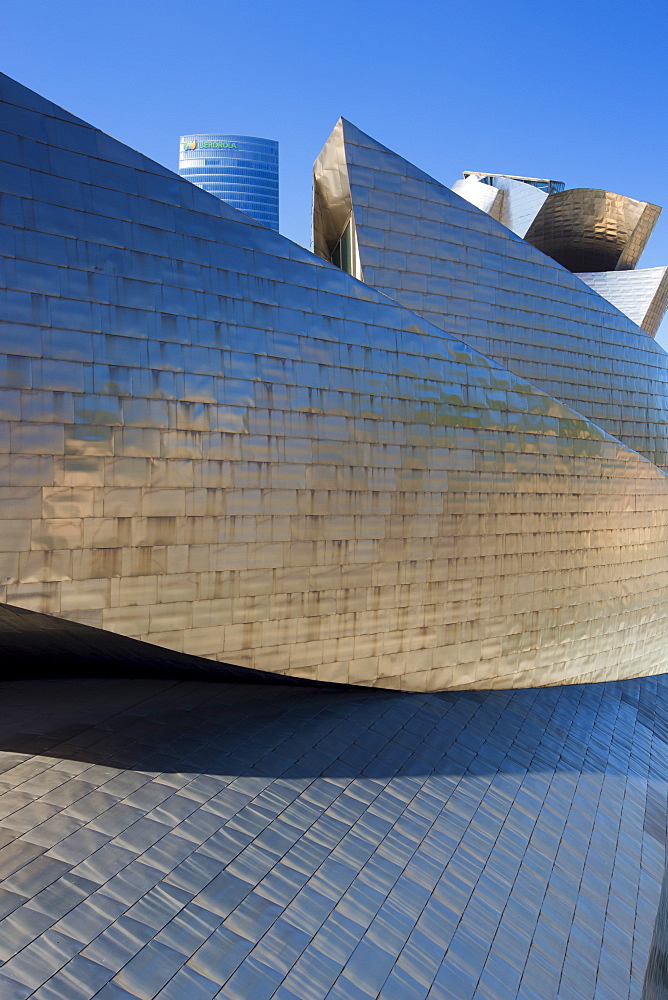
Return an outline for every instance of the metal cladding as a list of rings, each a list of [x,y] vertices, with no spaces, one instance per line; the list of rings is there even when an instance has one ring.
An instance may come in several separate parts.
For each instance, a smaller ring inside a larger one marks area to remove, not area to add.
[[[3,601],[197,656],[294,676],[414,690],[527,686],[650,674],[664,669],[668,604],[668,480],[656,466],[630,449],[636,439],[653,455],[666,441],[652,420],[665,353],[584,284],[485,216],[408,165],[357,132],[350,188],[366,280],[380,283],[370,237],[388,238],[387,264],[406,266],[394,298],[413,297],[443,324],[449,294],[453,329],[445,331],[3,77],[3,212],[2,435],[5,443],[0,555]],[[564,340],[587,354],[594,339],[617,338],[619,364],[610,364],[610,345],[573,376],[574,350],[568,370],[577,402],[615,401],[627,441],[613,439],[579,406],[579,413],[459,339],[489,329],[508,337],[529,332],[516,350],[544,371],[555,338],[553,370],[566,371]],[[454,275],[423,299],[411,248]],[[470,270],[465,277],[439,256],[438,238],[448,234]],[[634,384],[647,379],[653,358],[656,394],[633,398]],[[508,288],[493,297],[484,276],[493,266],[498,289],[505,268]],[[393,202],[402,199],[404,235],[401,255]]]
[[[358,132],[340,162],[325,152],[316,200],[319,251],[334,254],[348,230],[348,264],[378,284],[395,282],[392,299],[305,251],[2,76],[1,157],[0,494],[0,642],[5,656],[22,657],[20,683],[3,683],[0,734],[0,996],[18,1000],[634,1000],[665,993],[667,681],[660,676],[561,687],[562,682],[646,674],[665,669],[668,555],[668,478],[627,442],[654,447],[665,369],[663,352],[583,282]],[[465,342],[464,332],[500,348],[504,333],[524,365],[568,388],[567,343],[592,366],[569,369],[580,406],[571,408]],[[614,405],[628,442],[612,437],[582,411]],[[77,680],[37,680],[46,656],[67,662]],[[414,694],[302,683],[305,677],[422,691]],[[435,692],[447,687],[539,686],[544,690]],[[188,683],[117,675],[182,670]],[[437,325],[394,300],[412,296]]]
[[[549,197],[548,193],[531,184],[515,178],[495,175],[493,184],[481,182],[475,174],[469,173],[465,178],[454,183],[452,190],[494,218],[519,236],[523,238],[545,201]]]
[[[451,188],[454,192],[492,217],[503,223],[503,213],[505,197],[505,192],[494,186],[482,183],[473,174],[456,181]]]
[[[589,286],[619,309],[650,336],[655,336],[668,306],[668,293],[665,280],[667,268],[651,268],[633,274],[628,271],[635,267],[661,210],[657,207],[602,191],[563,191],[563,183],[505,176],[465,173],[465,178],[454,183],[452,190],[549,255],[574,272],[585,261],[592,270],[577,274]],[[535,219],[536,225],[530,230],[536,238],[526,236]],[[611,265],[618,270],[604,270]]]
[[[0,913],[0,994],[4,1000],[420,1000],[638,1000],[665,996],[665,901],[658,913],[666,850],[666,784],[668,777],[668,681],[666,677],[526,691],[414,694],[313,686],[87,679],[3,683],[1,720]]]
[[[363,278],[370,285],[563,402],[660,467],[668,468],[668,357],[665,351],[612,305],[569,272],[429,176],[343,119],[337,125],[316,162],[316,187],[323,170],[346,173]],[[316,240],[316,252],[325,253]]]
[[[657,267],[630,271],[590,272],[577,275],[590,287],[609,301],[653,338],[656,334],[668,306],[668,267]]]
[[[599,189],[570,189],[550,195],[545,202],[526,233],[526,240],[573,272],[624,270],[635,268],[661,212],[658,206]]]

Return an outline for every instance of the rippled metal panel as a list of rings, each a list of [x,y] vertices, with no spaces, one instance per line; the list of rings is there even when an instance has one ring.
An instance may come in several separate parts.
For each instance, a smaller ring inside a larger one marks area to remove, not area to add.
[[[246,685],[98,679],[4,684],[0,688],[0,875],[3,879],[0,916],[0,996],[11,1000],[366,1000],[639,1000],[648,968],[646,1000],[666,995],[664,900],[652,939],[666,857],[668,678],[540,690],[430,695],[263,684]]]
[[[569,189],[550,195],[526,233],[526,240],[573,272],[624,270],[635,268],[661,212],[658,206],[599,189]]]
[[[1,600],[198,656],[297,676],[407,689],[520,686],[650,673],[665,669],[668,558],[666,479],[656,468],[577,413],[408,310],[3,77],[2,200],[2,489],[0,496]],[[479,255],[479,234],[493,221],[469,207],[470,228],[459,233]],[[490,305],[482,282],[473,304],[492,317],[503,305]],[[604,301],[583,290],[584,301]]]
[[[668,468],[668,357],[665,351],[619,311],[568,271],[404,159],[344,120],[328,141],[323,154],[347,170],[364,280],[368,283],[567,404],[661,467]]]
[[[595,291],[609,301],[651,336],[655,337],[668,306],[668,267],[653,268],[629,271],[592,272],[577,275]]]

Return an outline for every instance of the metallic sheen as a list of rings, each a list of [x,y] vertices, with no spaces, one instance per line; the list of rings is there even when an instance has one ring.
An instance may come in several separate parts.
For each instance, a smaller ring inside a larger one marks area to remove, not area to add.
[[[668,483],[661,469],[666,443],[665,352],[579,279],[352,126],[341,122],[319,161],[316,246],[322,254],[338,224],[353,225],[365,285],[20,86],[2,77],[3,226],[1,396],[4,477],[0,499],[0,597],[8,603],[209,659],[301,677],[417,691],[530,686],[651,674],[664,670],[668,611]]]
[[[582,273],[577,275],[595,291],[609,301],[652,337],[656,335],[668,305],[668,266],[628,271],[615,271]]]
[[[549,195],[526,233],[526,240],[573,272],[627,270],[635,267],[662,210],[657,206],[607,191],[595,189],[571,189]]]
[[[653,268],[631,273],[628,269],[635,268],[660,211],[658,207],[601,191],[583,191],[563,192],[563,182],[464,172],[464,178],[455,182],[452,190],[499,221],[518,236],[525,237],[529,228],[534,236],[528,240],[572,271],[585,266],[592,269],[578,274],[591,288],[609,301],[651,336],[655,336],[668,306],[667,268]],[[618,270],[604,270],[613,266]]]
[[[415,694],[283,684],[245,684],[92,678],[69,680],[25,680],[0,686],[0,994],[4,1000],[399,1000],[641,1000],[656,1000],[666,992],[664,903],[657,920],[666,853],[668,681],[665,677],[528,691]]]

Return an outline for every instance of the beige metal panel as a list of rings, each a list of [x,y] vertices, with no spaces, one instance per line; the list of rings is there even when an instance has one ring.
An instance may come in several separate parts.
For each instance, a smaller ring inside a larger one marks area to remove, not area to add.
[[[59,588],[61,613],[66,617],[71,610],[79,610],[102,609],[110,606],[111,596],[111,579],[106,579],[97,580],[75,581],[71,583],[63,583]]]
[[[22,488],[5,486],[0,486],[0,517],[8,520],[14,518],[20,519],[41,516],[42,510],[42,490],[38,487]]]
[[[83,520],[79,518],[70,519],[62,518],[41,518],[33,521],[31,530],[30,545],[31,550],[40,550],[48,552],[60,549],[81,549],[83,545]]]
[[[30,548],[31,528],[31,522],[28,520],[16,519],[3,519],[0,523],[0,550],[6,553],[15,552],[24,552]]]
[[[84,518],[90,518],[101,515],[103,510],[103,499],[101,491],[96,492],[94,487],[45,487],[37,493],[43,498],[34,515],[55,518],[79,517]],[[24,509],[24,516],[28,513]]]
[[[415,171],[379,177],[383,203],[367,205],[377,245],[404,262],[429,260],[432,285],[423,287],[409,266],[400,292],[439,317],[443,299],[464,304],[448,332],[176,178],[158,209],[159,226],[145,224],[148,161],[89,128],[86,141],[99,142],[108,189],[138,199],[133,224],[82,210],[60,178],[85,186],[78,171],[102,169],[69,133],[54,132],[48,160],[37,156],[30,115],[14,105],[13,120],[25,131],[22,155],[9,143],[0,149],[26,175],[39,162],[42,188],[60,200],[53,239],[65,246],[64,222],[76,212],[78,238],[58,276],[61,295],[39,293],[40,329],[48,330],[51,356],[41,361],[30,338],[22,358],[0,342],[0,388],[7,387],[5,419],[14,426],[35,392],[52,407],[51,420],[29,418],[26,425],[47,427],[53,452],[33,453],[35,437],[27,431],[2,458],[0,514],[6,520],[0,559],[7,601],[189,653],[294,675],[408,690],[549,684],[664,670],[668,611],[668,490],[664,474],[591,420],[465,344],[462,333],[525,330],[532,341],[517,341],[527,366],[541,372],[560,343],[562,386],[571,383],[579,401],[605,399],[615,420],[639,425],[635,435],[651,437],[652,407],[633,393],[653,354],[640,353],[628,322],[571,276],[535,252],[451,195],[459,214],[449,233],[474,282],[432,254],[428,235],[445,215],[438,198],[422,200],[432,183]],[[605,377],[601,363],[568,365],[564,345],[610,323],[616,336]],[[50,212],[37,185],[33,201],[18,199],[26,267],[40,258],[40,232],[31,228],[32,212]],[[105,268],[111,246],[115,280],[80,305],[67,289]],[[392,186],[402,188],[410,230],[393,241]],[[383,161],[370,140],[364,155]],[[331,180],[343,192],[345,172]],[[20,308],[8,294],[2,308]],[[72,402],[56,407],[57,392]],[[621,381],[611,381],[613,358]]]
[[[599,189],[570,189],[550,194],[524,236],[530,244],[556,260],[572,272],[626,270],[635,268],[661,212],[658,206]]]

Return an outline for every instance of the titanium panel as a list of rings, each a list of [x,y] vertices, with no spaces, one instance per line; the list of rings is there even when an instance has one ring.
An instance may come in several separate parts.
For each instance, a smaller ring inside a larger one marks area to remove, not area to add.
[[[551,194],[537,215],[526,234],[526,241],[556,260],[572,272],[627,270],[635,268],[661,212],[658,206],[599,189],[569,189]]]
[[[548,197],[547,193],[532,185],[509,177],[494,175],[494,185],[483,183],[475,178],[475,174],[469,174],[465,179],[456,181],[452,188],[454,192],[494,218],[517,235],[524,238],[533,221]],[[488,208],[489,196],[486,191],[497,192],[497,197],[492,200]]]
[[[668,307],[668,267],[663,267],[629,271],[593,272],[577,274],[581,279],[595,291],[609,301],[653,338],[656,334]]]
[[[503,223],[503,214],[504,192],[494,186],[481,183],[474,175],[458,179],[452,186],[452,191],[487,214]]]
[[[314,253],[329,261],[336,245],[343,233],[346,226],[350,221],[353,232],[353,240],[355,252],[355,261],[354,276],[360,280],[363,279],[357,244],[356,229],[347,174],[343,164],[337,161],[323,161],[321,165],[317,160],[314,170],[313,201],[313,243]],[[335,126],[335,131],[342,131],[342,121]]]
[[[663,469],[668,466],[668,357],[664,350],[606,300],[589,289],[579,279],[413,165],[342,119],[319,156],[320,169],[347,171],[364,281],[560,400]]]
[[[0,995],[38,1000],[214,1000],[397,1000],[653,1000],[665,992],[665,894],[658,914],[666,852],[668,684],[666,677],[539,690],[429,695],[312,686],[92,679],[3,683],[0,731]]]
[[[4,414],[0,599],[8,604],[71,620],[195,656],[299,677],[414,690],[542,685],[658,672],[665,668],[668,554],[666,478],[658,469],[580,414],[441,329],[3,77],[3,181],[2,395]],[[499,242],[567,279],[584,304],[604,301],[498,225]],[[477,258],[484,227],[497,224],[448,192],[469,228],[459,230]],[[405,176],[388,174],[386,187],[408,185],[411,208],[421,209],[412,167]],[[491,318],[506,307],[488,302],[482,281],[472,305]],[[606,315],[632,326],[608,305]]]

